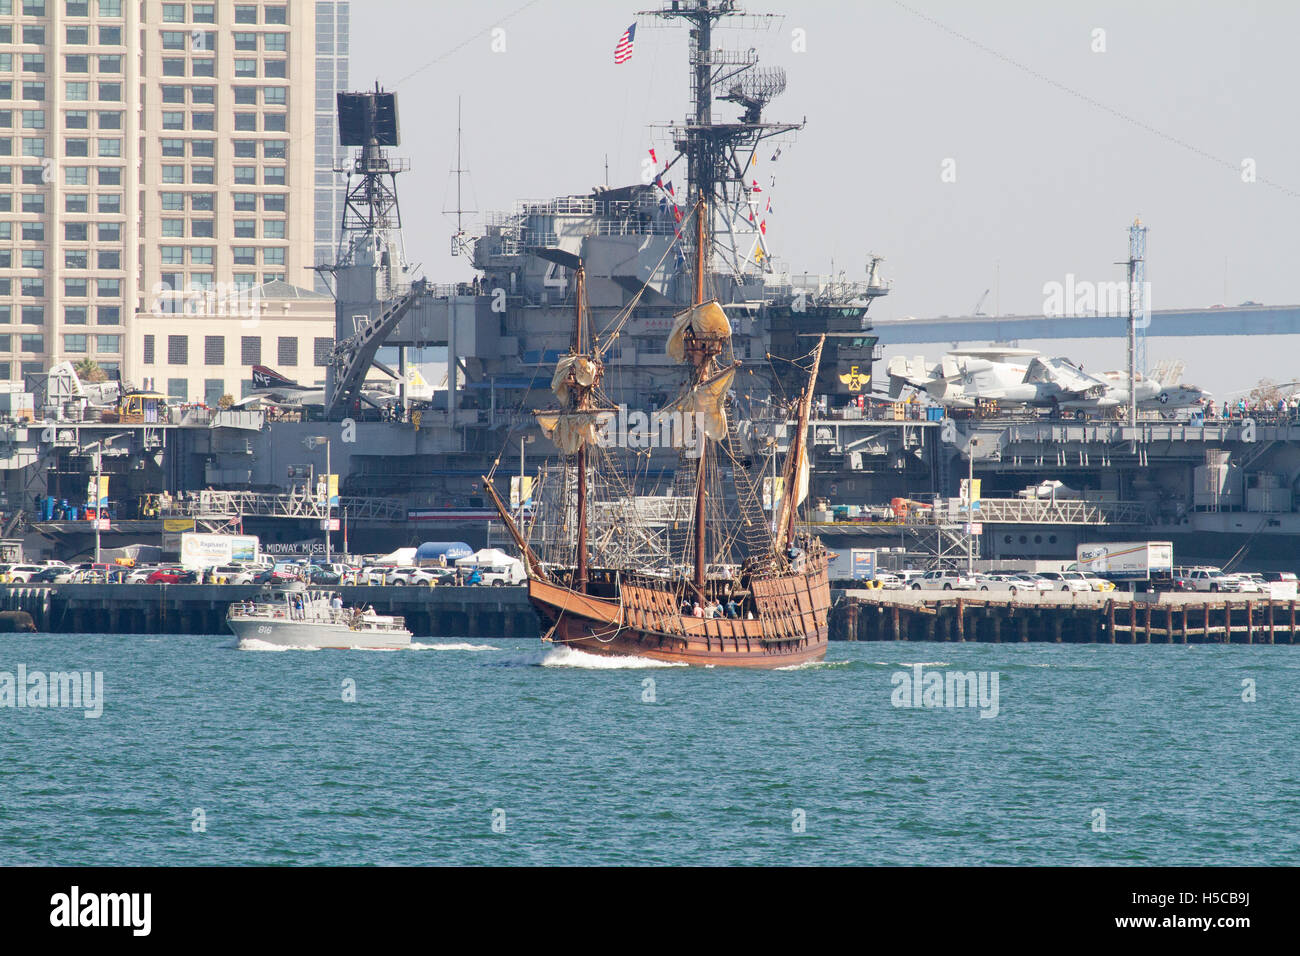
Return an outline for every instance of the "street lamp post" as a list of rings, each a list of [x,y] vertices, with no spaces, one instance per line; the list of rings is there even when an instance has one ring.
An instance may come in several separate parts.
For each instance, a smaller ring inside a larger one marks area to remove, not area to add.
[[[303,444],[310,449],[314,449],[324,442],[326,454],[326,470],[324,491],[326,516],[324,520],[325,544],[325,562],[327,566],[331,561],[332,554],[331,545],[331,531],[333,508],[330,495],[329,482],[329,477],[332,473],[331,456],[331,445],[329,436],[311,436],[303,439]]]
[[[973,575],[974,571],[973,564],[973,519],[974,515],[973,506],[974,502],[973,467],[974,450],[979,440],[973,436],[968,442],[968,483],[966,491],[967,515],[967,524],[966,528],[968,543],[968,574]]]

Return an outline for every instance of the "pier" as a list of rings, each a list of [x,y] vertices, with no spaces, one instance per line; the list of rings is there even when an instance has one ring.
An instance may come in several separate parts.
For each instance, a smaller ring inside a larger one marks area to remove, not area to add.
[[[979,597],[944,592],[837,592],[830,618],[830,639],[846,641],[1023,642],[1136,644],[1149,643],[1297,644],[1297,600],[1273,600],[1266,595],[1176,594],[1131,595],[1061,594]]]
[[[224,619],[231,603],[253,598],[261,589],[254,585],[152,584],[68,584],[36,585],[0,585],[0,611],[29,613],[38,633],[170,634],[228,634]],[[327,589],[338,592],[347,606],[373,606],[378,612],[403,616],[414,637],[498,638],[504,636],[532,637],[540,634],[539,620],[522,587],[341,586]]]

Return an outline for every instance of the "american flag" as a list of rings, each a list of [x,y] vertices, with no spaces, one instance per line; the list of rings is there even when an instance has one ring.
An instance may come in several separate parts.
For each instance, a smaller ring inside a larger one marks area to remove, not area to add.
[[[617,43],[614,53],[614,60],[615,64],[621,64],[630,60],[633,54],[633,50],[634,36],[636,27],[635,23],[626,30]]]

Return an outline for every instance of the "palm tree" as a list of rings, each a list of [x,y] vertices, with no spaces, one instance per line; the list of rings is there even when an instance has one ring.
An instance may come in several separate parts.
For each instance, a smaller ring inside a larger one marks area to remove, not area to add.
[[[106,381],[108,377],[107,373],[92,359],[86,358],[78,362],[74,368],[79,379],[88,383],[100,383]]]

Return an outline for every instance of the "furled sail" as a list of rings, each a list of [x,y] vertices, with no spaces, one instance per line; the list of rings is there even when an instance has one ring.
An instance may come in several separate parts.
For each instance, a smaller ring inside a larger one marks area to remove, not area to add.
[[[563,453],[570,455],[575,454],[585,445],[598,442],[601,428],[614,416],[614,412],[607,410],[573,412],[541,411],[535,413],[539,425],[545,435],[557,445]]]
[[[715,300],[710,300],[677,314],[668,338],[666,348],[667,354],[677,362],[686,361],[685,338],[688,328],[696,339],[726,340],[731,336],[731,327],[728,319],[720,304]]]
[[[697,415],[699,424],[707,438],[716,441],[720,440],[727,434],[727,422],[725,408],[727,393],[734,379],[735,369],[729,368],[717,375],[703,381],[682,395],[671,407],[684,415]]]
[[[571,354],[563,357],[558,361],[552,382],[552,390],[562,404],[568,404],[570,385],[569,379],[571,372],[575,382],[582,388],[589,388],[594,384],[598,373],[598,365],[593,359],[581,354]]]

